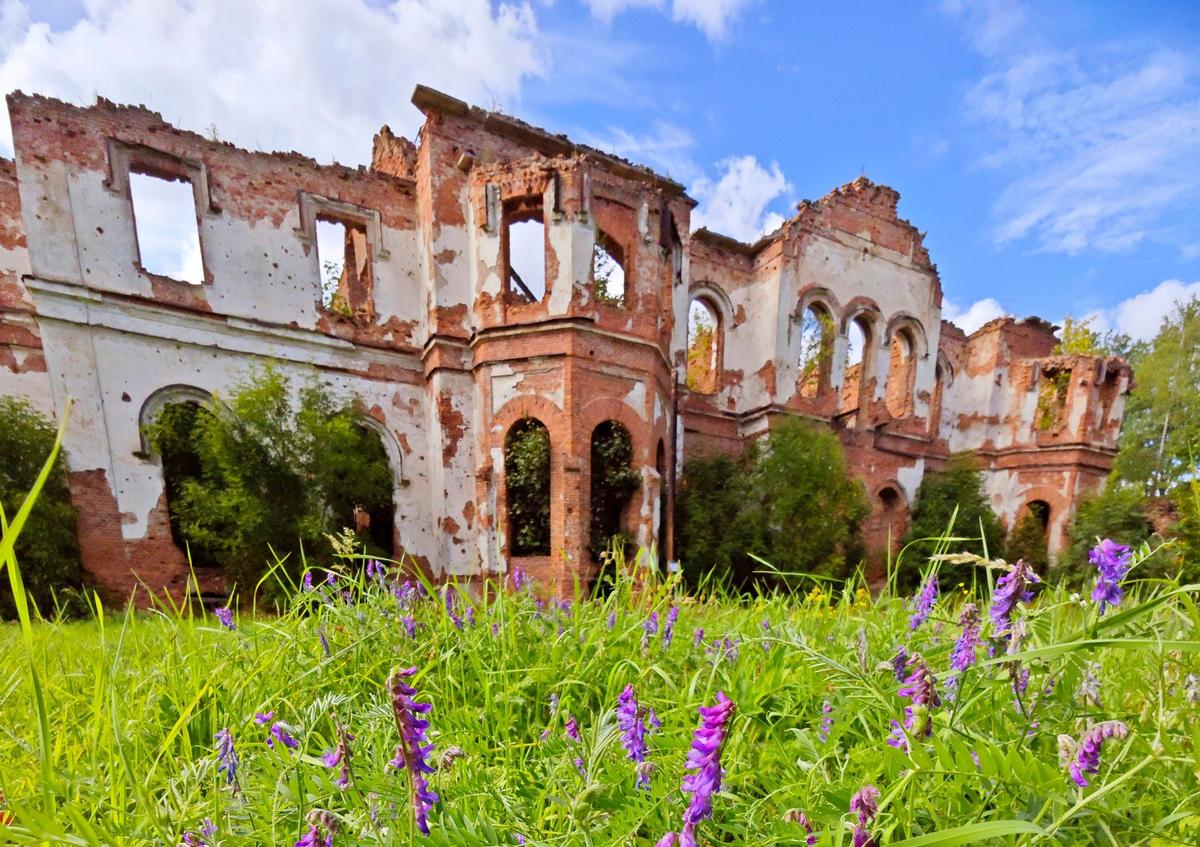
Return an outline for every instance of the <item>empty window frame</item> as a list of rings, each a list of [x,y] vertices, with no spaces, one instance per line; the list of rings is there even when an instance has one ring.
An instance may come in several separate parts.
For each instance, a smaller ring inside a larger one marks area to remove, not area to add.
[[[913,396],[915,373],[915,344],[910,330],[900,328],[892,336],[885,396],[886,407],[893,418],[906,418],[913,414]]]
[[[316,217],[317,258],[321,282],[322,308],[346,317],[371,316],[373,282],[371,251],[365,223],[323,214]]]
[[[847,327],[846,332],[847,342],[843,383],[842,412],[855,410],[859,407],[865,380],[869,378],[867,371],[869,367],[869,350],[872,338],[871,329],[865,316],[860,315],[852,320]]]
[[[604,304],[622,307],[627,306],[626,278],[624,258],[624,252],[618,243],[601,230],[597,230],[593,251],[592,272],[594,295],[597,301]]]
[[[540,302],[546,296],[546,234],[541,197],[527,197],[506,201],[504,205],[504,220],[502,242],[506,279],[506,292],[511,303],[526,304]]]
[[[140,168],[136,165],[130,168],[128,180],[134,220],[139,268],[149,274],[191,284],[201,284],[204,280],[204,269],[201,251],[194,187],[189,178]]]
[[[800,396],[806,399],[814,399],[828,384],[830,367],[832,360],[833,343],[835,324],[831,314],[822,304],[812,304],[805,309],[799,325],[799,340],[798,383]]]
[[[687,388],[695,393],[710,394],[717,390],[721,360],[722,330],[719,311],[711,301],[704,297],[697,297],[690,302],[688,320],[687,369]]]

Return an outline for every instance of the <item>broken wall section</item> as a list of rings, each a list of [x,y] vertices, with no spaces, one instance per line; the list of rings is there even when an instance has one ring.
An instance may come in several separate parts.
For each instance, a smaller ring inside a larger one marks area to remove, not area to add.
[[[30,272],[29,258],[23,226],[15,162],[0,157],[0,396],[24,398],[41,413],[53,417],[53,402],[43,349],[41,334],[36,321],[34,303],[21,278]]]

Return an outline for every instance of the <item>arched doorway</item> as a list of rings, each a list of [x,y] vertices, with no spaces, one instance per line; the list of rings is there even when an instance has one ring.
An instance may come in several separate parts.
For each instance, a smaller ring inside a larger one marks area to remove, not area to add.
[[[508,538],[507,548],[511,557],[549,556],[551,548],[550,518],[551,514],[551,442],[548,430],[542,422],[533,417],[525,417],[513,423],[505,437],[504,465],[504,479]]]

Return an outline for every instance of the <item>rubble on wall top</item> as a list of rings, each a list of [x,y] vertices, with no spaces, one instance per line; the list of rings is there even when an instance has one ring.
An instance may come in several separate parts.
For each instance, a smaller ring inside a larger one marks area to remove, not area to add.
[[[586,154],[596,157],[619,175],[655,184],[681,197],[694,206],[697,202],[686,194],[686,189],[682,184],[647,167],[599,149],[573,141],[566,134],[554,133],[500,112],[482,109],[427,86],[418,84],[413,91],[412,102],[420,111],[455,115],[479,122],[488,131],[507,136],[544,151],[549,155]]]
[[[230,142],[178,127],[164,120],[161,114],[142,104],[135,105],[121,104],[98,95],[93,106],[80,106],[55,98],[39,94],[26,94],[18,89],[5,96],[11,111],[13,105],[26,105],[35,110],[54,108],[87,113],[103,113],[144,123],[150,130],[164,130],[185,141],[248,156],[265,158],[284,164],[331,172],[336,176],[345,179],[377,178],[411,184],[412,180],[369,168],[365,165],[349,166],[335,162],[324,164],[307,155],[294,151],[261,151],[244,148]]]

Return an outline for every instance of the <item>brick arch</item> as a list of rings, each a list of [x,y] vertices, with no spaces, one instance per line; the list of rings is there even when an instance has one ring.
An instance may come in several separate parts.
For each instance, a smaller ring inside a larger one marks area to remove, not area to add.
[[[831,318],[836,320],[843,310],[835,293],[827,287],[816,283],[811,283],[799,289],[796,306],[791,315],[793,321],[802,319],[805,312],[811,305],[821,305],[829,312]]]
[[[839,320],[838,333],[842,340],[842,384],[839,407],[843,412],[868,409],[874,396],[877,377],[875,362],[883,339],[883,317],[873,298],[858,296],[851,299],[844,307]],[[857,386],[847,383],[850,368],[848,355],[849,331],[851,324],[861,320],[866,329],[861,360],[858,364]]]
[[[914,346],[913,354],[914,358],[923,358],[928,355],[928,339],[923,325],[919,319],[906,312],[899,312],[892,316],[885,327],[884,338],[891,339],[897,331],[908,330],[913,338]]]
[[[179,403],[189,403],[204,404],[213,401],[213,395],[208,391],[195,386],[183,384],[171,384],[157,389],[149,394],[138,411],[138,428],[140,447],[136,454],[144,458],[148,458],[154,455],[154,449],[147,439],[146,426],[154,422],[165,407]]]
[[[841,334],[845,334],[849,328],[850,322],[865,315],[870,325],[870,329],[877,336],[882,333],[883,320],[882,313],[874,299],[860,295],[849,300],[840,312],[838,329]]]
[[[909,313],[901,312],[894,315],[888,322],[881,343],[881,350],[887,350],[884,399],[885,405],[890,415],[898,419],[911,417],[915,410],[915,397],[918,360],[927,359],[928,345],[923,326],[920,321]],[[897,355],[895,344],[896,338],[901,338],[908,348],[907,358]]]
[[[688,293],[685,336],[686,340],[685,355],[690,354],[692,341],[690,316],[692,303],[698,300],[708,304],[716,319],[716,325],[714,329],[714,351],[710,390],[706,389],[703,393],[714,393],[719,390],[723,379],[724,369],[724,356],[726,340],[735,313],[731,300],[720,286],[710,281],[701,281],[690,286]]]

